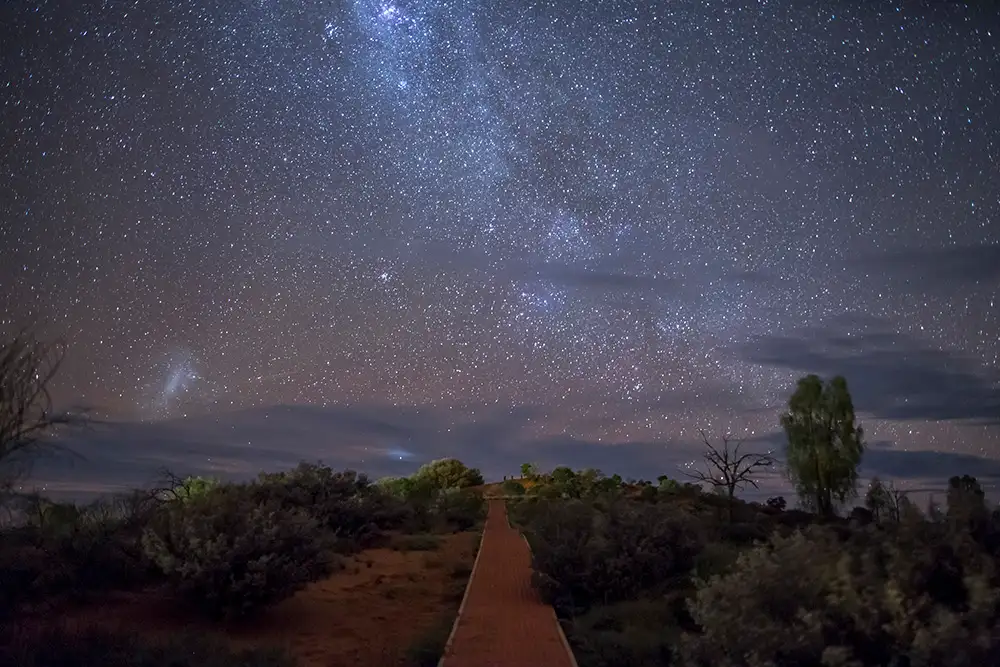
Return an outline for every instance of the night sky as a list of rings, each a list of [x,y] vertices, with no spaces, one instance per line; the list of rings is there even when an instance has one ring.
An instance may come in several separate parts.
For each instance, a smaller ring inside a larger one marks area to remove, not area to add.
[[[519,0],[219,0],[155,2],[13,1],[0,6],[0,276],[3,329],[34,319],[43,334],[66,338],[70,350],[55,393],[61,404],[88,404],[113,423],[79,437],[97,456],[88,475],[123,478],[125,468],[162,462],[239,474],[306,456],[380,471],[456,454],[496,478],[530,459],[654,477],[693,457],[696,429],[727,430],[771,444],[794,380],[807,372],[847,375],[872,451],[866,471],[913,480],[936,478],[954,469],[987,477],[1000,469],[1000,198],[1000,11],[995,3],[782,1],[530,2]]]

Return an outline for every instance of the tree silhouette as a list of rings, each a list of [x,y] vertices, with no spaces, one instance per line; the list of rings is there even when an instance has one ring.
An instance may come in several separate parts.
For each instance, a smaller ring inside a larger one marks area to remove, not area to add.
[[[896,488],[892,482],[884,483],[877,476],[872,479],[865,497],[865,507],[872,512],[874,520],[879,523],[887,521],[898,523],[901,519],[903,510],[908,500],[905,492]]]
[[[753,476],[759,469],[771,467],[775,461],[771,455],[752,452],[741,453],[742,439],[733,441],[727,434],[721,437],[721,447],[713,446],[704,431],[699,432],[708,451],[702,456],[707,466],[707,470],[684,474],[697,481],[708,483],[719,493],[728,499],[730,519],[732,514],[732,506],[736,491],[741,490],[749,485],[759,489],[759,485]]]
[[[798,381],[796,390],[788,401],[788,411],[780,418],[787,437],[787,473],[804,504],[827,516],[835,514],[835,501],[841,503],[856,495],[857,471],[864,450],[863,431],[855,422],[854,408],[845,378],[838,376],[825,383],[816,375],[808,375]]]
[[[49,385],[58,372],[65,355],[65,346],[61,341],[47,342],[38,340],[28,327],[5,339],[0,339],[0,488],[7,488],[27,474],[37,455],[45,448],[58,448],[44,439],[58,426],[83,422],[83,415],[66,412],[54,413]]]

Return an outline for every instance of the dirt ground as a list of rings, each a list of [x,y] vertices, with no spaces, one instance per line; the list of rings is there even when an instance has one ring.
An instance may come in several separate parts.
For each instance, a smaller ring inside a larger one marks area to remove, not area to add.
[[[176,604],[153,592],[121,594],[103,602],[63,612],[62,618],[70,623],[138,631],[154,637],[192,631],[224,641],[236,647],[278,646],[287,650],[298,659],[301,667],[338,667],[343,666],[404,667],[410,647],[428,633],[453,623],[474,560],[479,538],[475,531],[442,536],[439,548],[427,551],[404,551],[385,548],[368,550],[347,560],[346,568],[315,584],[250,621],[233,624],[213,625],[181,615]]]

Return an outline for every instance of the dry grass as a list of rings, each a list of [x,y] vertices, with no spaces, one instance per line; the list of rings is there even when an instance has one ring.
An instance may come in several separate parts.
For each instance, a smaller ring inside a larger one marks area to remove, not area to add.
[[[153,640],[182,633],[196,633],[238,649],[275,647],[288,651],[304,667],[328,667],[368,665],[375,667],[407,667],[428,662],[427,650],[414,651],[452,623],[478,548],[479,533],[468,532],[439,536],[436,549],[404,550],[389,548],[366,550],[347,563],[344,569],[270,609],[251,621],[214,625],[184,615],[168,597],[155,591],[116,595],[100,602],[63,610],[61,615],[68,621],[115,630],[138,632]]]

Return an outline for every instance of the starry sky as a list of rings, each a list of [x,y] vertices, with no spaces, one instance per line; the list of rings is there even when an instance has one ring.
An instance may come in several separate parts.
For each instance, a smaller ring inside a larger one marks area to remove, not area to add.
[[[596,465],[648,478],[692,458],[699,428],[775,443],[779,413],[799,375],[846,375],[872,448],[872,472],[911,480],[935,477],[948,465],[999,473],[1000,439],[1000,11],[994,3],[793,1],[343,0],[22,1],[0,6],[0,174],[0,315],[4,330],[35,320],[41,333],[66,339],[70,351],[54,392],[61,403],[92,405],[110,424],[84,437],[105,471],[153,460],[231,471],[316,457],[377,470],[455,454],[497,477],[533,457],[546,464]]]

